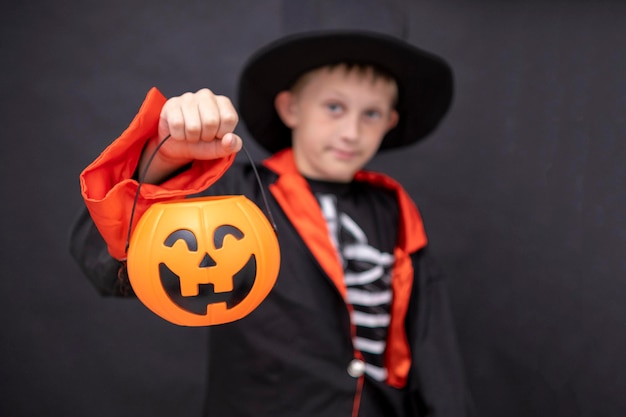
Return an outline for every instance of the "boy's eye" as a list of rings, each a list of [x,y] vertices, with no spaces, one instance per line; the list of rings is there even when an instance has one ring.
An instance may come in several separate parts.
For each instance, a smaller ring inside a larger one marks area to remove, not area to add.
[[[382,117],[382,113],[381,111],[372,109],[373,110],[367,110],[364,114],[367,119],[378,119]]]
[[[340,104],[336,103],[327,103],[326,108],[332,113],[339,113],[343,108]]]

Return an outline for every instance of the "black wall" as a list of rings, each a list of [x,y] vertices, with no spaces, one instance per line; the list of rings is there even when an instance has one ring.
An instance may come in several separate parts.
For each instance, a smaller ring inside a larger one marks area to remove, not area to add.
[[[426,143],[406,151],[383,154],[371,165],[399,178],[423,211],[432,247],[448,278],[463,353],[480,417],[626,416],[626,161],[626,3],[618,1],[346,1],[146,1],[31,1],[5,1],[0,9],[2,75],[0,79],[0,191],[0,260],[1,380],[0,416],[195,416],[200,412],[205,368],[206,330],[173,326],[156,317],[135,300],[101,299],[70,259],[67,249],[68,229],[81,204],[78,173],[128,124],[150,86],[156,85],[168,96],[207,86],[223,94],[234,95],[237,74],[247,56],[258,47],[286,33],[307,29],[338,27],[370,28],[396,34],[446,57],[455,69],[457,86],[454,106],[444,123]],[[265,156],[251,143],[255,158]]]

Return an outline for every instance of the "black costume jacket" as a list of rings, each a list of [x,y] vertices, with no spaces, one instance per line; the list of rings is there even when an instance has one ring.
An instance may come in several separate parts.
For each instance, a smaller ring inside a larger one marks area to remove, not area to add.
[[[348,372],[352,362],[361,359],[351,340],[354,328],[350,321],[350,307],[345,301],[345,292],[332,247],[324,242],[325,226],[317,205],[304,180],[296,171],[291,152],[287,150],[271,158],[259,170],[263,186],[270,192],[269,205],[276,223],[281,251],[281,266],[276,284],[269,296],[254,312],[239,321],[210,328],[209,371],[205,415],[227,417],[404,416],[462,417],[468,415],[469,398],[444,284],[428,256],[425,237],[417,211],[402,188],[392,180],[379,174],[361,172],[356,179],[396,193],[406,228],[400,231],[393,285],[394,299],[386,356],[389,375],[387,382],[378,382],[361,373]],[[125,277],[120,247],[124,222],[128,219],[129,201],[137,185],[131,178],[145,140],[154,134],[163,97],[153,90],[129,129],[86,170],[81,177],[83,194],[89,209],[78,220],[72,234],[71,251],[84,272],[104,296],[133,294]],[[204,180],[189,187],[186,179],[158,187],[147,185],[139,209],[144,210],[152,202],[175,197],[175,188],[195,189],[200,194],[243,194],[264,208],[260,188],[249,165],[232,164],[232,159],[208,166],[200,164],[187,170],[183,177],[204,176]],[[110,219],[120,220],[112,228]]]

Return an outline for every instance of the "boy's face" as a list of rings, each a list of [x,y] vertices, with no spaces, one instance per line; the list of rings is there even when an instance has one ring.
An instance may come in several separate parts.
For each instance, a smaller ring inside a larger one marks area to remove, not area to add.
[[[350,182],[354,176],[376,153],[385,134],[396,125],[399,116],[393,107],[397,94],[395,82],[383,77],[375,76],[372,70],[348,69],[344,66],[326,67],[311,72],[290,91],[281,92],[276,98],[276,108],[283,121],[292,131],[292,143],[296,165],[303,176],[314,179],[338,182]]]

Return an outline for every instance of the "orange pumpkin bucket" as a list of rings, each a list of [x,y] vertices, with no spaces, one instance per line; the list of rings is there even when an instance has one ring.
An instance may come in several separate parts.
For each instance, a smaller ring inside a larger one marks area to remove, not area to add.
[[[154,204],[144,214],[138,222],[129,243],[127,261],[129,280],[137,296],[146,307],[164,319],[177,325],[192,326],[208,326],[231,322],[241,319],[257,308],[270,292],[276,281],[280,265],[280,251],[275,231],[261,210],[251,201],[243,196],[220,196],[179,200]]]

